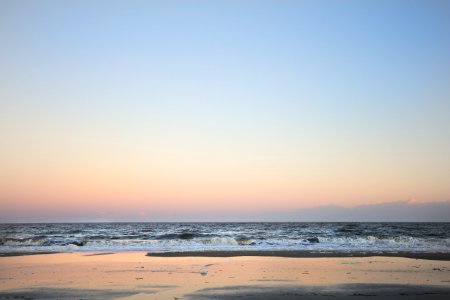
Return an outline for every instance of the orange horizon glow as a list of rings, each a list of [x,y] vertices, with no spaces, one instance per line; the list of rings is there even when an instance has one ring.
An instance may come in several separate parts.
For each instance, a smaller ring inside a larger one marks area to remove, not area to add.
[[[351,0],[325,6],[319,1],[295,1],[280,5],[275,1],[241,3],[230,1],[173,4],[166,1],[120,2],[113,4],[72,1],[57,4],[52,1],[7,1],[0,1],[0,212],[0,220],[11,217],[26,221],[34,216],[107,214],[149,216],[156,214],[286,211],[326,205],[355,206],[408,200],[413,197],[422,203],[450,201],[450,56],[449,7],[428,1],[363,2],[356,5]]]

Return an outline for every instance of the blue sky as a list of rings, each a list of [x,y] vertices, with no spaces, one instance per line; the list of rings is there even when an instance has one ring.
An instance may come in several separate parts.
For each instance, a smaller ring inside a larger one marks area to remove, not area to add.
[[[10,203],[12,213],[19,204],[50,205],[42,198],[74,203],[81,198],[100,207],[113,195],[119,195],[118,203],[130,198],[137,208],[150,202],[161,212],[168,211],[167,201],[183,210],[202,208],[238,210],[243,200],[250,208],[260,204],[265,209],[293,209],[319,204],[338,204],[351,205],[399,200],[415,197],[424,202],[450,199],[450,33],[450,3],[446,1],[0,1],[0,93],[0,158],[3,182],[0,186],[1,202]],[[122,190],[115,187],[126,177],[130,181]]]

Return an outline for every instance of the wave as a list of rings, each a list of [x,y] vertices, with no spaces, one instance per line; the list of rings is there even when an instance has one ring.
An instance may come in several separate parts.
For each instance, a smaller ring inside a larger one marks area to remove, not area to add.
[[[450,252],[450,224],[444,223],[427,224],[409,223],[401,224],[379,223],[280,223],[191,223],[181,224],[160,223],[150,224],[146,223],[122,224],[50,224],[41,225],[11,224],[0,224],[0,253],[27,251],[45,252],[50,251],[125,251],[129,250],[144,251],[238,250],[284,250],[339,251],[406,251],[429,252]]]
[[[158,240],[171,240],[175,239],[188,240],[193,239],[199,237],[206,237],[211,235],[198,233],[190,232],[182,232],[180,233],[172,233],[162,234],[158,236],[157,237]]]
[[[327,250],[366,251],[370,250],[395,251],[399,251],[403,250],[424,252],[431,251],[448,252],[450,248],[450,239],[436,241],[432,241],[404,236],[382,239],[372,236],[368,236],[364,238],[320,238],[317,242],[306,239],[278,239],[256,240],[244,237],[219,237],[188,239],[140,240],[135,239],[107,240],[72,241],[24,240],[17,240],[11,239],[4,241],[0,248],[0,252],[12,252],[26,249],[34,251],[102,251],[113,250],[118,251],[122,250],[163,251],[215,250],[237,250],[244,249],[265,250]]]

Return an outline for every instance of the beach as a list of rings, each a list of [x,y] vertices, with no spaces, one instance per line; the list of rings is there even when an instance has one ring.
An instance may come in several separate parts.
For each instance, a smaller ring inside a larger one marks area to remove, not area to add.
[[[384,256],[348,257],[291,257],[269,256],[177,256],[165,257],[150,255],[146,252],[82,252],[28,255],[0,257],[0,299],[191,299],[368,299],[447,299],[450,295],[450,261]]]
[[[0,0],[0,300],[290,300],[295,299],[368,300],[450,300],[450,0],[353,1],[314,0],[274,1],[65,0]]]

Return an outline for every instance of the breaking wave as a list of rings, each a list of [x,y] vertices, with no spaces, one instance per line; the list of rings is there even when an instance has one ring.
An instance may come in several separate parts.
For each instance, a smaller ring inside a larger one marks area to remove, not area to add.
[[[60,252],[83,251],[183,251],[234,250],[299,250],[322,251],[390,251],[430,252],[450,253],[450,223],[444,223],[302,223],[141,223],[97,223],[95,224],[0,224],[0,253],[23,252]]]

